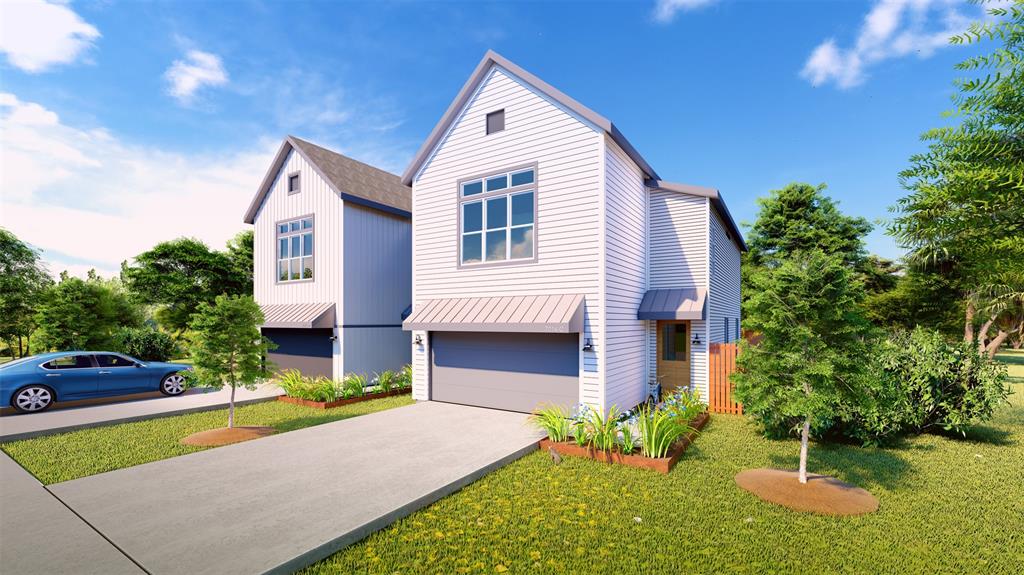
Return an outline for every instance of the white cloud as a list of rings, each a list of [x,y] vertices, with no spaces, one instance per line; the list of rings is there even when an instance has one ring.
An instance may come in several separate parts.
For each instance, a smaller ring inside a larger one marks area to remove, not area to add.
[[[854,45],[846,49],[839,47],[834,38],[827,39],[812,51],[801,72],[801,76],[814,85],[820,85],[832,82],[842,90],[853,87],[865,82],[868,68],[884,60],[903,57],[913,54],[920,58],[930,57],[935,51],[949,45],[949,37],[964,31],[972,20],[984,17],[984,7],[965,7],[965,3],[958,0],[879,0],[865,17]]]
[[[208,52],[193,49],[187,51],[185,60],[175,60],[164,75],[169,84],[168,93],[183,104],[189,104],[195,96],[196,92],[205,86],[221,86],[228,83],[228,75],[219,56]]]
[[[73,62],[95,43],[101,34],[94,26],[86,22],[66,5],[38,0],[18,0],[0,3],[0,52],[5,53],[10,64],[31,73],[41,72],[55,65]]]
[[[670,22],[674,19],[678,12],[695,10],[715,3],[719,0],[656,0],[655,8],[653,13],[654,17],[657,21],[665,23]]]
[[[280,142],[265,140],[244,151],[208,155],[175,153],[155,148],[126,144],[103,129],[82,129],[63,124],[57,114],[36,103],[22,101],[12,94],[0,94],[0,215],[0,224],[26,241],[44,250],[43,256],[54,275],[65,269],[80,276],[93,266],[105,276],[117,274],[121,262],[152,247],[155,243],[183,236],[196,237],[221,250],[227,240],[246,226],[240,220]]]

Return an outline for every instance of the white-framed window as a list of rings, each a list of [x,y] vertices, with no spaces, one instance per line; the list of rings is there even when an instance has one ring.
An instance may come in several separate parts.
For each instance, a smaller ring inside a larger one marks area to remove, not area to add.
[[[506,262],[510,263],[533,260],[536,254],[536,164],[516,169],[460,181],[458,189],[459,197],[459,266],[468,266]]]
[[[277,274],[278,282],[310,281],[314,279],[314,220],[312,216],[306,216],[301,218],[279,222],[277,224]]]

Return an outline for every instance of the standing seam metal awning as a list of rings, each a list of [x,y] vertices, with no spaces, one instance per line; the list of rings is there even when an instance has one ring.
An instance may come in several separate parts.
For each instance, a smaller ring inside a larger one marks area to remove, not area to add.
[[[707,289],[703,288],[678,288],[676,289],[653,289],[646,292],[638,310],[637,318],[641,320],[704,320],[704,309]]]
[[[584,297],[581,293],[558,295],[482,297],[426,300],[416,306],[412,314],[403,324],[404,330],[443,331],[564,333],[579,333],[583,331]]]
[[[300,329],[331,328],[335,327],[335,303],[305,303],[303,304],[283,304],[261,305],[261,309],[264,315],[264,323],[259,327],[268,328],[296,328]]]

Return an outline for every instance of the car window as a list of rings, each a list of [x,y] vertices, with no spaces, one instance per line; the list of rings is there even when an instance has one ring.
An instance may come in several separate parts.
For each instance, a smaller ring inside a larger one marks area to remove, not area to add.
[[[99,367],[131,367],[135,365],[133,361],[118,355],[108,354],[101,354],[95,356],[98,362]]]
[[[88,355],[69,355],[53,359],[42,366],[47,369],[64,369],[87,368],[93,367]]]

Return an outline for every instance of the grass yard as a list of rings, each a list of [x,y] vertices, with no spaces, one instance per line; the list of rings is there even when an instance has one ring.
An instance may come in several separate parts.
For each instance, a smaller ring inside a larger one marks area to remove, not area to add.
[[[929,435],[910,439],[896,449],[867,449],[851,446],[811,446],[810,470],[834,475],[868,489],[882,500],[879,513],[861,517],[835,518],[796,513],[763,502],[736,487],[732,479],[740,470],[765,466],[796,469],[799,442],[764,440],[742,417],[717,415],[670,475],[662,476],[645,471],[570,458],[555,466],[546,453],[534,453],[304,571],[309,574],[340,573],[701,573],[724,572],[783,573],[1019,573],[1024,560],[1024,353],[1003,354],[1015,377],[1012,405],[1002,408],[995,419],[965,440]]]
[[[2,444],[0,448],[38,478],[43,484],[51,484],[177,456],[210,448],[180,445],[180,439],[196,432],[226,426],[227,410],[223,409],[82,430]],[[411,404],[411,396],[403,395],[352,404],[328,410],[321,410],[274,401],[244,405],[236,408],[236,426],[257,425],[272,426],[281,432],[285,432]]]

